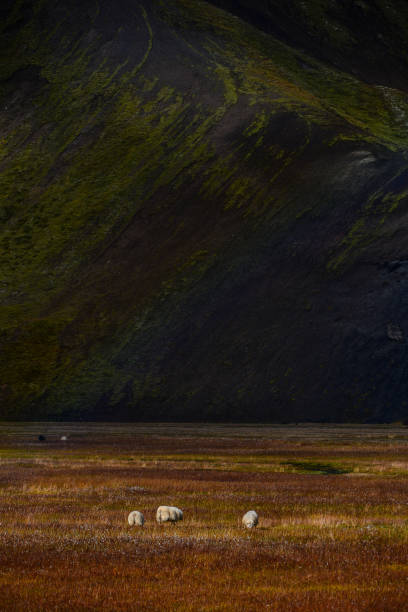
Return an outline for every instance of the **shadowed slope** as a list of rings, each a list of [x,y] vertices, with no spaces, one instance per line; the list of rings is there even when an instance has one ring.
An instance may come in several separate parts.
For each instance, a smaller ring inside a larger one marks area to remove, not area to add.
[[[404,0],[321,0],[288,0],[284,2],[277,0],[210,0],[213,4],[230,11],[264,31],[331,64],[339,69],[352,73],[363,81],[407,90],[407,57],[403,50],[407,43],[408,7]]]
[[[0,118],[1,251],[0,369],[2,417],[166,418],[367,419],[399,418],[406,413],[404,318],[406,240],[403,228],[408,164],[405,154],[408,126],[406,97],[401,91],[369,85],[304,55],[217,8],[195,0],[143,3],[128,0],[82,3],[16,2],[3,19]]]

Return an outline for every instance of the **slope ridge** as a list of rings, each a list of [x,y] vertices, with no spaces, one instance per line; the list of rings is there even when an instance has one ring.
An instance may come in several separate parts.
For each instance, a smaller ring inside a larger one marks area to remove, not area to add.
[[[288,0],[283,3],[278,0],[210,0],[217,6],[225,9],[293,46],[318,58],[369,83],[407,90],[407,59],[403,50],[407,43],[408,9],[405,0],[375,0],[370,2],[362,0]]]

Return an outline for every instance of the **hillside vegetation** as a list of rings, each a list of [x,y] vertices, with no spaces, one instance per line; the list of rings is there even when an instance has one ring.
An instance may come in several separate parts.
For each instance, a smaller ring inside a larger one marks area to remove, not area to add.
[[[209,3],[198,0],[85,0],[79,4],[69,0],[10,0],[1,7],[0,66],[0,418],[180,419],[349,420],[397,420],[406,416],[408,387],[406,330],[408,254],[406,207],[408,200],[408,105],[405,54],[408,10],[401,1],[367,3],[346,1]]]

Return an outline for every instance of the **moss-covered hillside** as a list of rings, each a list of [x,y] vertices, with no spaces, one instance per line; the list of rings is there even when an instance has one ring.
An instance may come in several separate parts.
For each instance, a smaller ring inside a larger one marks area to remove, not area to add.
[[[363,10],[367,2],[289,2],[252,2],[258,17],[245,10],[233,16],[227,3],[192,0],[82,0],[5,0],[0,15],[0,418],[200,419],[331,420],[382,420],[403,418],[408,412],[407,342],[408,238],[406,212],[408,200],[408,97],[405,91],[404,52],[394,61],[408,11],[400,1],[373,3],[389,7],[382,14],[384,47],[381,62],[390,61],[390,72],[370,70],[367,47],[360,55],[348,11]],[[366,15],[361,31],[376,31],[377,18]],[[316,33],[324,27],[328,31],[316,52]],[[301,6],[310,32],[299,18]]]

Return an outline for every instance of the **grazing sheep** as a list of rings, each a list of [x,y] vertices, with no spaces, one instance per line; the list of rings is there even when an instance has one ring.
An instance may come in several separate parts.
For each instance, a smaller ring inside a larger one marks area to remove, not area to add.
[[[183,512],[179,508],[170,506],[160,506],[157,510],[156,515],[156,519],[158,523],[167,522],[172,522],[174,523],[183,520]]]
[[[250,510],[252,511],[249,511],[243,516],[242,521],[243,525],[249,529],[256,527],[258,523],[258,514],[254,511]]]
[[[129,514],[128,518],[128,522],[130,526],[139,526],[143,527],[144,523],[144,517],[142,513],[138,511],[133,511]]]

